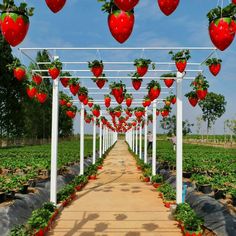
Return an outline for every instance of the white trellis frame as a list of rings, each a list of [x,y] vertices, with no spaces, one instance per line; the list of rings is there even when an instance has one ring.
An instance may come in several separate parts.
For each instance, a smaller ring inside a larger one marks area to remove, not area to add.
[[[70,48],[65,48],[53,47],[51,48],[19,48],[20,52],[33,62],[31,51],[35,52],[45,50],[49,51],[53,57],[52,59],[56,59],[61,53],[74,52],[74,51],[91,53],[106,51],[113,51],[120,52],[124,51],[141,52],[153,51],[157,52],[174,50],[177,51],[187,49],[191,51],[204,51],[208,53],[207,56],[201,58],[200,62],[188,63],[188,66],[198,67],[217,50],[213,47],[105,47],[101,48],[97,47],[83,48],[84,47]],[[182,134],[182,119],[183,113],[182,109],[183,105],[182,90],[182,84],[184,80],[193,80],[195,76],[183,76],[185,74],[177,73],[176,82],[176,94],[177,100],[176,104],[177,108],[176,116],[177,128],[176,136],[177,140],[176,151],[176,194],[177,203],[182,203],[182,163],[183,159]],[[51,179],[50,200],[56,204],[57,180],[57,156],[58,134],[58,99],[59,87],[58,79],[53,81],[52,119],[52,130],[51,153]],[[113,135],[100,121],[99,130],[99,157],[101,157],[110,146],[116,142],[118,135],[114,131]],[[158,99],[152,103],[153,121],[153,140],[152,163],[152,174],[156,175],[156,130],[157,126],[156,121],[156,110]],[[80,130],[80,174],[84,174],[84,105],[81,105]],[[137,153],[138,151],[138,126],[133,128],[126,133],[126,140],[132,150]],[[154,62],[157,66],[164,66],[168,69],[159,69],[153,71],[153,73],[164,72],[176,72],[176,70],[168,68],[175,65],[173,62],[159,60]],[[85,80],[92,77],[89,75],[84,75],[78,76],[77,73],[90,73],[90,70],[86,69],[64,69],[63,71],[71,72],[77,75],[70,76],[70,78],[78,78]],[[106,66],[132,66],[134,61],[122,61],[104,60],[103,63]],[[148,162],[147,155],[147,114],[150,110],[146,108],[144,128],[144,162]],[[78,61],[76,57],[73,61],[66,60],[62,61],[63,65],[69,66],[82,65],[87,65],[87,61]],[[93,162],[95,161],[96,155],[96,121],[94,121],[93,130]],[[134,72],[134,69],[105,69],[104,72],[113,73],[117,72],[122,73]],[[112,75],[107,77],[112,80],[122,79],[123,80],[130,79],[130,76],[125,76],[121,75],[117,76]],[[139,150],[140,158],[142,158],[142,140],[142,136],[140,131],[139,140]],[[196,68],[194,69],[187,69],[186,72],[193,73],[197,73],[202,72],[202,69]],[[145,79],[149,79],[162,80],[163,78],[156,76],[146,76]],[[88,94],[98,96],[105,93],[100,93],[95,91]],[[101,104],[103,100],[95,99],[93,103]],[[45,64],[50,64],[50,62],[37,62],[38,66]],[[141,104],[141,98],[138,102],[136,98],[134,104]],[[105,109],[102,113],[106,118],[108,115]],[[45,72],[47,71],[38,69],[33,72]],[[136,92],[132,94],[146,94],[146,92]],[[94,87],[89,89],[92,91],[98,89]],[[133,89],[131,87],[127,88],[128,92]],[[43,76],[43,78],[51,78],[48,76]],[[112,106],[117,103],[111,102]],[[62,55],[59,59],[63,59]],[[103,91],[107,90],[106,87]]]

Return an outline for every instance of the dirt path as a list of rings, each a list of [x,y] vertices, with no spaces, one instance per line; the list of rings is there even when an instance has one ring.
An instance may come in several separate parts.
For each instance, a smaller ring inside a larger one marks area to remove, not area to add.
[[[56,223],[54,230],[48,235],[63,236],[70,236],[74,235],[87,236],[119,236],[123,235],[128,236],[155,236],[180,236],[182,234],[175,221],[171,219],[169,210],[163,206],[162,200],[158,196],[155,189],[149,185],[139,181],[140,173],[136,168],[134,159],[127,150],[127,145],[122,141],[119,140],[105,161],[103,170],[99,172],[98,180],[90,181],[88,185],[82,191],[77,193],[78,199],[64,209]]]

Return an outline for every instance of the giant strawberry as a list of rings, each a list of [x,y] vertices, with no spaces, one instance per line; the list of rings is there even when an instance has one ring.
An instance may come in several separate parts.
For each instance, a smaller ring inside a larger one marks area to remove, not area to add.
[[[138,77],[142,77],[147,73],[149,65],[150,65],[151,61],[152,60],[148,59],[138,58],[140,59],[135,59],[134,64],[135,67],[136,65],[137,69],[136,74],[133,76]]]
[[[122,10],[128,12],[126,11],[130,11],[138,4],[139,0],[114,0],[114,2],[118,8]]]
[[[139,90],[141,86],[142,82],[142,79],[132,79],[132,84],[135,90]]]
[[[190,92],[185,95],[188,99],[189,103],[194,107],[197,105],[198,101],[199,100],[197,95],[196,92],[192,91]]]
[[[14,69],[14,76],[18,81],[22,81],[25,77],[26,73],[25,69],[22,67],[18,67]]]
[[[221,64],[222,60],[217,58],[209,58],[205,63],[209,68],[210,72],[215,76],[219,73],[221,68]]]
[[[148,91],[148,95],[151,101],[155,100],[160,95],[161,89],[160,85],[157,81],[151,80],[153,81],[149,82],[147,87]]]
[[[104,79],[96,79],[96,83],[99,89],[102,89],[104,86],[106,82],[106,80]]]
[[[47,5],[50,9],[52,12],[56,13],[60,11],[64,6],[66,2],[66,0],[45,0]]]
[[[130,107],[132,103],[133,99],[131,95],[127,95],[129,96],[126,95],[126,102],[127,107]]]
[[[198,88],[200,89],[196,90],[197,95],[200,100],[204,100],[207,95],[208,91],[207,89]]]
[[[100,77],[102,75],[103,69],[104,65],[103,67],[103,62],[101,61],[95,60],[91,62],[88,62],[88,66],[95,77]]]
[[[170,55],[172,55],[172,60],[175,61],[176,66],[179,72],[181,73],[185,71],[187,65],[187,61],[191,58],[190,53],[190,51],[186,49],[179,51],[176,53],[175,53],[172,51],[169,52]]]
[[[98,105],[94,105],[92,111],[92,112],[95,117],[99,117],[100,115],[100,106]]]
[[[38,101],[42,104],[47,100],[47,94],[43,92],[37,92],[36,95]]]
[[[179,0],[158,0],[158,4],[160,9],[164,14],[168,16],[174,12],[178,6],[179,4]]]
[[[116,5],[112,2],[108,3],[110,4],[105,3],[102,9],[108,13],[109,13],[108,20],[108,24],[110,31],[112,35],[119,43],[123,43],[128,39],[132,32],[134,24],[135,18],[133,12],[134,11],[128,11],[128,12],[121,10],[115,6]]]
[[[111,99],[112,98],[108,95],[106,95],[104,99],[105,106],[108,108],[109,106],[110,108]]]

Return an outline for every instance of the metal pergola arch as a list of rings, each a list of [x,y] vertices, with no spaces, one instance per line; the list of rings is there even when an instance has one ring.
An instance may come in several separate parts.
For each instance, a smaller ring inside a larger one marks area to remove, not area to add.
[[[206,52],[205,56],[200,56],[199,62],[189,62],[186,71],[188,73],[193,73],[192,77],[178,72],[175,79],[176,85],[176,95],[177,99],[176,106],[176,128],[177,126],[176,135],[177,139],[176,156],[176,199],[177,203],[182,203],[182,163],[183,159],[182,132],[182,106],[182,81],[187,80],[191,81],[196,77],[196,73],[201,73],[204,71],[201,67],[204,62],[215,53],[216,48],[212,47],[92,47],[88,48],[84,47],[68,48],[50,47],[52,48],[19,48],[19,51],[30,60],[34,61],[30,53],[45,50],[49,51],[52,56],[52,60],[59,58],[64,66],[68,67],[75,66],[83,66],[83,69],[77,69],[71,68],[61,70],[64,72],[71,72],[75,74],[69,78],[80,78],[85,84],[92,77],[89,69],[84,69],[89,60],[78,60],[77,58],[70,60],[63,55],[69,52],[85,52],[88,54],[92,51],[91,58],[96,54],[97,59],[103,59],[105,73],[112,73],[106,76],[110,81],[131,79],[131,77],[126,75],[119,75],[123,73],[134,72],[133,61],[124,60],[114,60],[101,57],[100,51],[113,51],[120,52],[124,51],[137,52],[141,52],[141,55],[148,51],[157,52],[165,52],[171,50],[175,51],[187,49],[191,51]],[[52,130],[51,153],[51,178],[50,201],[56,203],[57,181],[57,156],[58,134],[58,121],[59,81],[57,78],[53,83],[52,114]],[[126,140],[131,149],[147,162],[147,116],[150,111],[153,116],[153,134],[156,134],[157,127],[156,116],[157,103],[163,103],[164,97],[156,99],[152,103],[152,109],[145,107],[144,132],[144,156],[142,157],[142,127],[138,124],[126,133]],[[99,129],[99,157],[101,157],[109,147],[115,143],[117,139],[117,133],[110,130],[100,122]],[[147,81],[152,79],[159,80],[163,80],[163,78],[152,73],[157,73],[176,72],[174,66],[175,62],[157,61],[155,60],[152,62],[158,66],[165,66],[165,69],[155,69],[142,79]],[[84,174],[84,105],[81,104],[80,117],[80,174]],[[156,175],[156,135],[153,135],[152,168],[152,175]],[[96,117],[93,124],[93,163],[95,162],[96,156]],[[146,88],[142,86],[140,90],[131,94],[139,95],[148,93],[141,91]],[[137,98],[132,104],[141,105],[143,99]],[[102,99],[96,98],[93,103],[103,105]],[[167,94],[173,92],[173,88],[161,92],[161,94]],[[98,96],[105,94],[102,92],[91,92],[90,94]],[[108,117],[106,111],[102,106],[101,115]],[[45,64],[50,64],[50,62],[37,62],[38,66]],[[132,66],[132,68],[126,69],[118,68],[122,66]],[[40,68],[32,72],[47,72],[47,70],[40,70]],[[98,87],[90,87],[89,90],[98,90]],[[113,98],[110,105],[117,105]],[[71,100],[76,103],[80,103],[77,99]],[[103,90],[109,91],[106,85]],[[49,76],[43,76],[43,78],[52,78]],[[133,87],[128,87],[130,93]],[[111,69],[106,69],[107,66],[111,66]],[[162,89],[167,89],[167,87],[162,87]],[[189,67],[194,68],[196,69],[189,69]],[[120,66],[117,68],[114,66]]]

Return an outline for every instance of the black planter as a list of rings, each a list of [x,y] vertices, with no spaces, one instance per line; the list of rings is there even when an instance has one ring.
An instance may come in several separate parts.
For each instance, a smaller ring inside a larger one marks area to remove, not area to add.
[[[13,200],[15,196],[15,191],[8,191],[10,192],[6,192],[5,196],[6,194],[6,200]]]
[[[214,196],[216,200],[223,199],[225,199],[226,195],[226,190],[224,189],[216,189],[218,190],[214,190]]]
[[[27,184],[25,184],[21,187],[20,192],[22,194],[27,194],[28,193],[28,189],[29,185]]]
[[[187,179],[191,178],[192,174],[191,172],[183,172],[183,177],[185,178],[189,178]]]
[[[197,187],[198,191],[199,191],[205,194],[208,194],[212,192],[212,188],[210,184],[206,184],[202,185],[197,185]]]
[[[232,205],[235,206],[236,206],[236,197],[232,197]]]
[[[0,192],[0,203],[4,202],[6,200],[6,196],[5,192]]]
[[[36,181],[34,180],[29,180],[28,183],[29,183],[29,187],[33,187],[33,189],[36,185]]]

